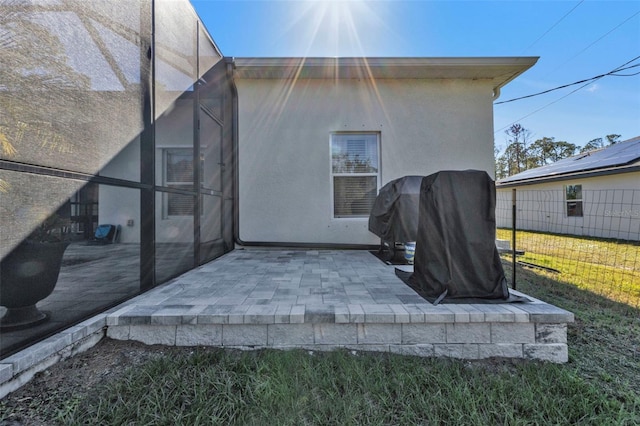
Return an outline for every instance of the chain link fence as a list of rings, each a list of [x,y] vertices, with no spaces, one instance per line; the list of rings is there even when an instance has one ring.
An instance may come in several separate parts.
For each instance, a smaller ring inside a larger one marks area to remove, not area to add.
[[[497,238],[509,260],[514,259],[518,267],[528,268],[543,277],[563,282],[634,307],[640,307],[640,189],[628,189],[583,190],[580,185],[569,185],[560,190],[498,189],[496,203]],[[516,254],[512,256],[513,244],[514,238]]]

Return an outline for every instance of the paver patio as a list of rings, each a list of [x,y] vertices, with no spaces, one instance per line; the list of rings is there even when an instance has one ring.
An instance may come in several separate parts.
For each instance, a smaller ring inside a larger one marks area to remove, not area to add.
[[[567,323],[574,321],[572,313],[529,297],[530,303],[480,304],[445,304],[431,305],[395,276],[394,266],[385,264],[367,251],[269,249],[261,248],[240,248],[178,277],[169,282],[27,349],[0,361],[0,388],[9,389],[26,380],[41,367],[91,346],[105,335],[114,339],[140,341],[149,344],[180,345],[209,345],[227,347],[331,350],[338,348],[388,352],[424,356],[439,356],[472,359],[503,357],[543,360],[562,363],[567,361]]]
[[[430,304],[395,276],[394,267],[385,264],[366,251],[335,251],[247,249],[236,251],[179,277],[169,284],[126,303],[107,317],[107,335],[116,339],[132,339],[151,344],[188,345],[217,345],[224,346],[331,349],[341,346],[363,350],[389,351],[427,356],[447,356],[476,359],[497,356],[542,359],[563,363],[567,359],[566,322],[573,320],[570,313],[537,300],[530,303],[506,304]]]

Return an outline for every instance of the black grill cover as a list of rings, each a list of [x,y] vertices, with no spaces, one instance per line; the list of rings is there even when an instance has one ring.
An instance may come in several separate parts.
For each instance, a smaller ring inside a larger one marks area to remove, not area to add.
[[[395,242],[409,242],[416,241],[418,226],[419,203],[421,182],[425,176],[406,176],[389,182],[382,187],[373,205],[369,219],[369,230],[378,236],[384,241]]]
[[[510,298],[507,283],[495,243],[495,183],[485,171],[469,171],[444,171],[427,176],[422,180],[419,207],[419,219],[414,266],[414,271],[409,280],[412,285],[417,287],[428,297],[439,299],[445,296],[449,298],[471,298],[504,299]]]

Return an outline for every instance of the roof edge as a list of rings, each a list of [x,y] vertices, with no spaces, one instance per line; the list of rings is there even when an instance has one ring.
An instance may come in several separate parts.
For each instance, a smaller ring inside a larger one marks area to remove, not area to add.
[[[350,79],[356,78],[397,79],[462,79],[491,80],[495,89],[500,88],[531,67],[538,61],[539,57],[236,57],[234,59],[237,77],[241,79],[278,79],[301,78]]]
[[[621,170],[621,172],[629,168],[640,167],[640,136],[637,136],[606,147],[580,153],[557,161],[553,163],[526,170],[522,172],[501,179],[497,184],[504,186],[513,184],[520,185],[524,182],[531,184],[553,180],[557,177],[580,175],[587,173],[591,173],[598,174],[601,170],[609,174],[609,170]],[[606,161],[616,157],[606,156],[612,150],[619,150],[626,151],[629,149],[634,156],[629,157],[624,161],[620,160],[615,163],[608,162],[604,164],[597,164],[599,160],[584,163],[580,160],[605,155],[599,161]],[[562,167],[559,171],[558,166]]]
[[[366,63],[373,66],[380,65],[402,65],[406,66],[425,65],[431,66],[444,65],[494,65],[498,64],[521,65],[527,64],[531,66],[535,64],[540,57],[534,56],[512,57],[504,56],[506,57],[234,57],[239,66],[253,65],[254,66],[276,66],[291,65],[291,63],[303,63],[308,66],[345,65],[356,65]]]
[[[565,180],[587,178],[636,172],[640,172],[640,164],[636,164],[624,167],[615,167],[603,169],[597,169],[585,170],[578,172],[569,173],[557,175],[553,175],[542,178],[533,178],[501,183],[496,180],[496,188],[511,188],[521,186],[527,186]]]

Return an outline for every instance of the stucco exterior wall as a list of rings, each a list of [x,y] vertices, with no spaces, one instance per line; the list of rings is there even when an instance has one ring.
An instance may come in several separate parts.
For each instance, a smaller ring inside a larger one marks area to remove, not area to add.
[[[606,238],[612,238],[636,241],[640,240],[640,171],[614,175],[574,179],[516,187],[516,207],[517,229]],[[512,228],[512,188],[497,188],[496,222],[498,227]],[[564,185],[582,185],[583,201],[583,217],[567,217],[564,194]]]
[[[193,149],[193,100],[175,100],[171,106],[156,122],[156,134],[155,138],[156,146],[155,164],[157,185],[164,185],[164,150],[174,148]],[[169,242],[191,243],[193,241],[194,223],[192,216],[168,216],[166,212],[167,194],[159,192],[156,195],[156,241],[160,243]]]
[[[134,189],[100,185],[99,191],[98,216],[99,224],[111,224],[121,226],[119,241],[123,243],[140,243],[140,198],[139,191]],[[101,176],[106,176],[139,181],[140,145],[140,138],[138,136],[101,170]]]
[[[494,176],[492,88],[491,83],[483,80],[418,80],[314,79],[299,80],[257,79],[238,79],[239,107],[239,235],[241,240],[249,242],[281,242],[347,244],[377,244],[380,240],[367,230],[368,218],[334,219],[332,209],[330,133],[344,131],[374,131],[380,134],[381,158],[381,186],[393,179],[407,175],[426,175],[442,170],[480,169]]]
[[[193,148],[193,103],[189,100],[177,100],[156,122],[156,154],[155,158],[156,180],[156,185],[163,185],[163,158],[165,149],[176,148]],[[99,223],[121,225],[120,242],[139,243],[140,239],[140,208],[139,191],[119,188],[112,188],[102,184],[99,193]],[[160,192],[156,193],[156,242],[183,242],[188,243],[193,241],[193,216],[175,216],[169,217],[165,214],[166,194]],[[101,175],[129,179],[134,181],[139,180],[139,167],[140,151],[139,138],[137,138],[123,150],[101,171]],[[128,219],[133,219],[133,226],[126,226]]]

